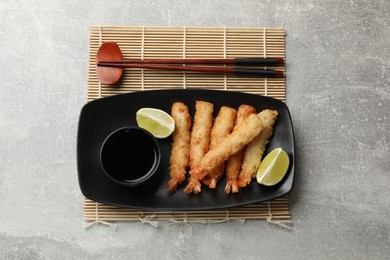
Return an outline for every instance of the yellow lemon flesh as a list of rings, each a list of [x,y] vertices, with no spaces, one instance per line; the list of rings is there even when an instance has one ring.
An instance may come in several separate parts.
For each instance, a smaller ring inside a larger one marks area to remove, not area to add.
[[[281,181],[285,175],[288,169],[289,165],[289,157],[287,153],[281,148],[276,148],[267,155],[263,160],[258,168],[256,177],[258,183],[267,186],[271,186],[275,185]]]
[[[175,128],[175,123],[173,119],[169,114],[162,110],[153,108],[142,108],[136,112],[136,119],[138,126],[148,131],[157,138],[165,138],[171,135]]]

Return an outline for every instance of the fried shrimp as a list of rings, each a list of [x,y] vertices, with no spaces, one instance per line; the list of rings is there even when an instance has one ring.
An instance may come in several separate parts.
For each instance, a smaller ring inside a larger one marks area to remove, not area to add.
[[[237,112],[235,109],[226,106],[222,106],[214,122],[213,129],[212,127],[211,135],[210,150],[214,149],[217,145],[223,141],[231,132],[233,128]],[[209,188],[216,188],[216,184],[224,173],[225,164],[222,163],[210,171],[210,173],[203,179],[203,183],[209,186]]]
[[[200,181],[214,168],[225,161],[233,154],[243,148],[257,136],[262,130],[262,123],[259,116],[257,114],[253,114],[244,120],[244,121],[237,129],[227,137],[218,145],[213,149],[208,152],[203,158],[199,166],[191,169],[191,178],[189,183],[185,189],[185,192],[192,192],[197,193],[201,191],[201,186]]]
[[[264,110],[258,114],[263,126],[263,129],[260,134],[251,141],[246,147],[243,161],[241,171],[239,176],[238,185],[240,187],[244,187],[250,184],[251,180],[254,176],[258,167],[259,167],[265,148],[272,134],[273,128],[276,118],[278,114],[276,110]]]
[[[241,167],[241,163],[244,156],[244,149],[242,149],[237,152],[231,156],[229,158],[226,163],[226,180],[225,193],[233,192],[234,193],[238,192],[237,178],[238,179]],[[237,115],[233,131],[234,132],[242,123],[249,115],[257,113],[254,107],[246,105],[241,105],[238,109]]]
[[[186,187],[185,192],[190,192],[193,190],[188,186],[195,184],[200,187],[200,182],[195,178],[191,174],[191,172],[199,166],[205,154],[208,152],[210,143],[210,135],[212,127],[213,113],[214,108],[213,104],[208,102],[202,101],[196,101],[196,109],[191,137],[190,146],[190,180],[190,184]],[[191,191],[187,190],[191,189]]]
[[[185,104],[180,102],[177,102],[172,105],[172,109],[171,114],[175,122],[175,129],[173,133],[173,139],[172,150],[170,160],[170,181],[166,184],[166,188],[172,193],[176,191],[177,185],[185,181],[185,176],[187,168],[189,164],[189,157],[190,151],[189,147],[190,143],[190,135],[191,119],[188,108]]]

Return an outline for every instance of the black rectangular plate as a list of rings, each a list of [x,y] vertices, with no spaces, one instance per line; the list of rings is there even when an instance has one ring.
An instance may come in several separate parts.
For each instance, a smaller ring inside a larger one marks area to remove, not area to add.
[[[85,197],[98,202],[125,207],[139,208],[146,210],[167,210],[171,211],[188,210],[201,210],[233,207],[270,200],[284,195],[290,192],[293,186],[294,178],[295,161],[293,128],[289,111],[285,103],[279,100],[263,96],[237,92],[193,89],[189,90],[176,89],[172,90],[156,90],[128,93],[99,99],[86,104],[81,111],[79,122],[77,146],[78,180],[81,190]],[[288,154],[290,158],[290,164],[287,174],[279,184],[271,187],[267,187],[257,184],[256,179],[247,187],[240,189],[238,193],[232,194],[225,194],[224,189],[226,182],[224,177],[219,182],[215,190],[202,185],[202,192],[198,194],[189,194],[182,192],[187,182],[180,184],[176,193],[171,194],[166,190],[165,185],[169,179],[169,161],[172,142],[172,138],[159,139],[159,144],[162,152],[161,165],[159,172],[159,180],[141,188],[130,188],[118,186],[110,181],[103,172],[99,159],[99,152],[103,142],[108,135],[115,130],[124,126],[137,126],[135,115],[140,108],[147,107],[157,108],[165,111],[170,114],[172,104],[177,101],[183,102],[189,107],[191,116],[193,118],[196,100],[208,101],[214,103],[214,117],[216,116],[221,106],[229,106],[236,109],[242,104],[252,105],[259,111],[266,109],[274,109],[278,111],[278,118],[275,125],[273,135],[266,149],[265,154],[277,147],[282,147]]]

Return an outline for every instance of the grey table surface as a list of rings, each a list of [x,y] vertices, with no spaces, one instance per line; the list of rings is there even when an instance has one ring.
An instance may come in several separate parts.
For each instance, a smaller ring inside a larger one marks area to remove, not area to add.
[[[375,1],[354,0],[346,1],[209,1],[163,1],[46,1],[42,0],[24,1],[1,0],[0,6],[0,259],[134,259],[143,258],[198,259],[202,258],[217,259],[330,259],[384,259],[390,256],[390,114],[390,4],[389,0]],[[76,140],[79,111],[86,101],[88,33],[90,25],[220,26],[243,27],[286,27],[287,71],[287,103],[291,111],[295,130],[297,157],[296,183],[291,196],[292,232],[263,221],[229,222],[218,224],[192,224],[193,233],[190,237],[181,232],[181,225],[162,224],[157,228],[143,223],[118,223],[117,231],[100,224],[89,229],[84,229],[81,210],[83,197],[78,187],[76,161]]]

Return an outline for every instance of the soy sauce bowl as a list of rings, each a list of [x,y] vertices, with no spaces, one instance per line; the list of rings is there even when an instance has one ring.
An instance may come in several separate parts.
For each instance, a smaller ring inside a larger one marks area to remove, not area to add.
[[[109,179],[116,184],[127,187],[133,187],[140,186],[149,182],[154,176],[156,174],[160,164],[161,156],[161,151],[157,139],[150,133],[142,128],[131,126],[127,126],[116,130],[109,135],[104,141],[100,151],[100,160],[102,168]]]

